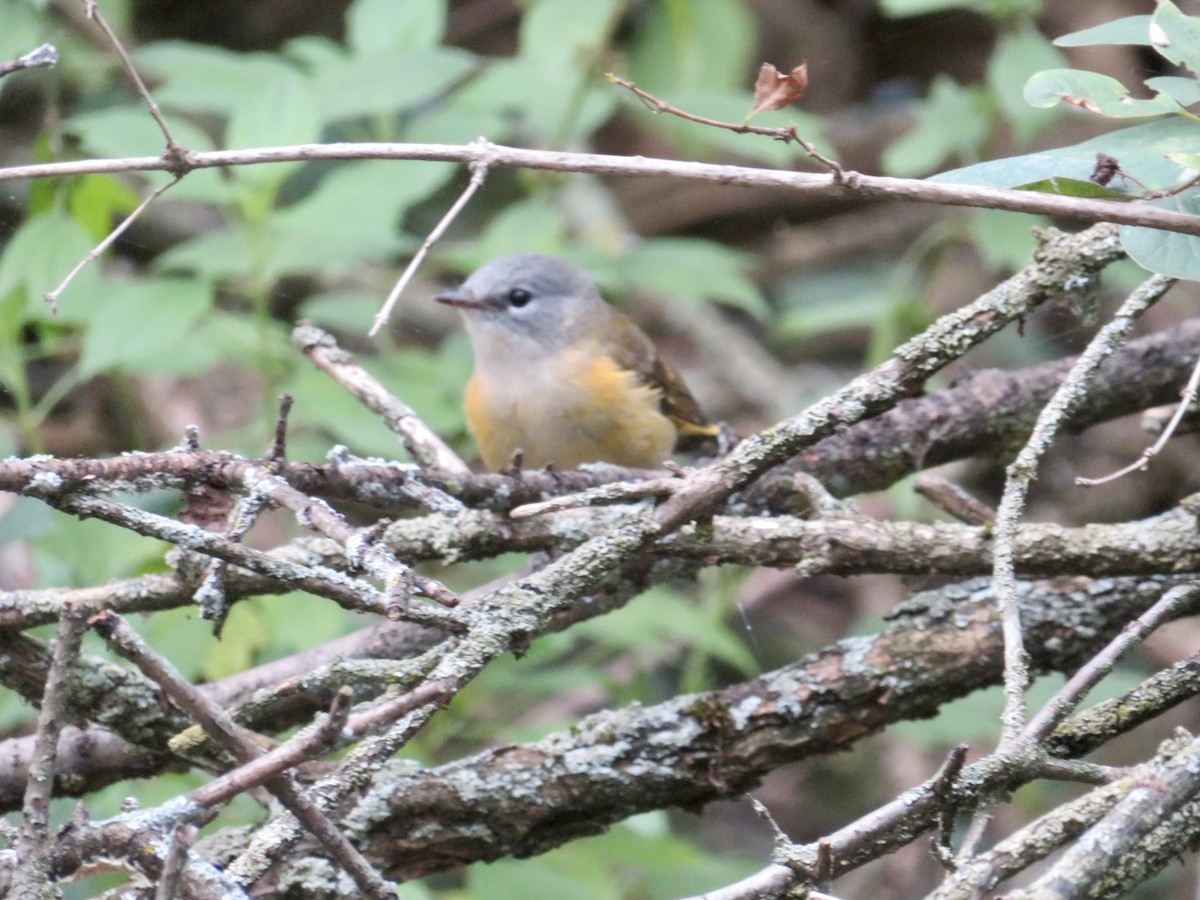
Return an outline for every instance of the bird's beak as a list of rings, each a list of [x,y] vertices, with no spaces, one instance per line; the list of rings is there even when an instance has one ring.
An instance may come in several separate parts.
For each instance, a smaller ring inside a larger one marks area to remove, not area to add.
[[[486,305],[484,301],[462,287],[437,293],[434,298],[436,302],[462,309],[480,309]]]

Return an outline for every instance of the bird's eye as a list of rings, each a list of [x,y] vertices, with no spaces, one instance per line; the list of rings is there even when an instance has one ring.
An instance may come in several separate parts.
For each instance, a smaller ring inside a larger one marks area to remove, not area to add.
[[[525,307],[532,299],[532,295],[530,291],[524,288],[518,287],[512,289],[508,292],[507,299],[511,307],[518,308]]]

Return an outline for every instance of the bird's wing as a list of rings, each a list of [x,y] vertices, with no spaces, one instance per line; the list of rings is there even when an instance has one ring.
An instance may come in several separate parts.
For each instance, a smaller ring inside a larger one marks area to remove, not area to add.
[[[659,358],[653,343],[634,322],[622,314],[614,312],[612,327],[608,331],[611,340],[607,350],[618,365],[634,373],[642,383],[659,391],[661,410],[674,424],[681,438],[716,436],[720,427],[709,423],[681,376],[670,366]]]

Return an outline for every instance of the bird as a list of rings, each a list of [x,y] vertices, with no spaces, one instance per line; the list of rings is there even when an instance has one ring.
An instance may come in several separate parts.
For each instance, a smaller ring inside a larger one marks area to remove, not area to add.
[[[633,321],[604,300],[589,273],[567,260],[549,255],[527,253],[500,257],[476,269],[459,288],[436,293],[434,300],[458,309],[473,349],[474,368],[465,390],[464,408],[468,426],[486,468],[498,471],[510,466],[518,449],[522,466],[572,468],[594,461],[641,469],[660,466],[680,442],[691,443],[720,434],[717,426],[709,423],[681,376],[660,358],[652,341]]]

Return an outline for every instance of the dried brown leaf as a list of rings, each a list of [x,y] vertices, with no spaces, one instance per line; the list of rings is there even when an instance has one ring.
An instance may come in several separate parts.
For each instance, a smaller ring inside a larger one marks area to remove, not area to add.
[[[802,62],[787,74],[783,74],[771,63],[762,63],[755,85],[755,102],[751,112],[751,116],[763,110],[776,110],[781,109],[799,99],[805,91],[808,81],[806,62]]]

